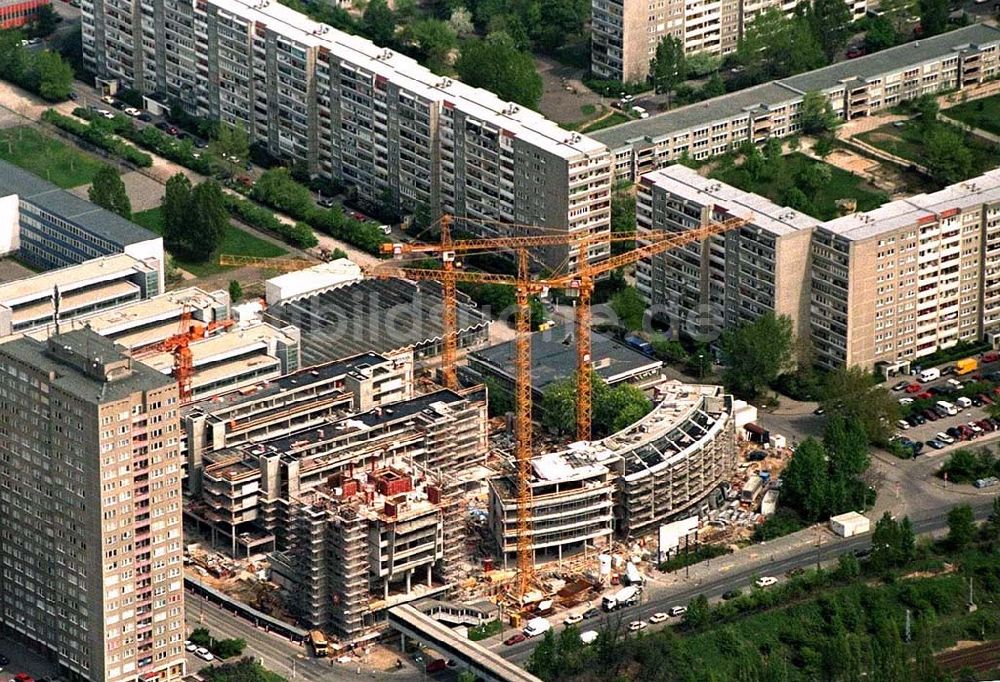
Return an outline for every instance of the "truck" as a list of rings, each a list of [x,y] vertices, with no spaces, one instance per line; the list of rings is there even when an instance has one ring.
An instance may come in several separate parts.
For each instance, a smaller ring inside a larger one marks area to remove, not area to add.
[[[315,657],[326,657],[328,654],[328,643],[324,634],[318,630],[312,630],[309,634],[309,640]]]
[[[644,581],[642,574],[638,570],[633,562],[629,561],[626,566],[625,579],[626,577],[625,583],[628,585],[642,586]]]
[[[536,617],[528,621],[523,630],[524,635],[530,638],[543,634],[551,628],[551,625],[548,620],[542,617]]]
[[[752,475],[743,486],[740,493],[740,501],[746,503],[752,503],[756,498],[758,494],[762,489],[764,485],[764,481],[759,475]]]
[[[628,586],[620,590],[613,595],[603,597],[602,602],[602,609],[607,612],[633,605],[638,603],[641,593],[641,589],[636,586]]]
[[[941,374],[940,370],[936,368],[932,368],[928,369],[922,370],[918,376],[918,380],[922,383],[927,383],[931,381],[934,381],[940,378]]]
[[[955,366],[956,368],[955,374],[959,375],[965,375],[978,369],[978,359],[970,357],[957,361]]]

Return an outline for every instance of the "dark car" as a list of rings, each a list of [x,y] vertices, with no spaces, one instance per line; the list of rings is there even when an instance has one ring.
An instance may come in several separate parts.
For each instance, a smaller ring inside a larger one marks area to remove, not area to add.
[[[951,392],[950,388],[943,386],[934,386],[929,389],[929,392],[937,396],[950,394]]]
[[[951,427],[946,430],[946,434],[952,437],[957,439],[961,437],[961,430],[957,427]]]
[[[170,124],[165,121],[161,120],[156,123],[155,127],[163,131],[167,131],[171,127]]]
[[[981,401],[985,405],[992,405],[994,402],[994,400],[985,394],[982,393],[977,396]]]
[[[590,608],[581,615],[585,619],[590,619],[599,616],[601,612],[598,608]]]
[[[518,632],[512,635],[505,640],[504,639],[504,644],[510,646],[524,641],[528,638],[522,633]]]
[[[863,47],[854,47],[847,50],[846,55],[847,59],[852,59],[860,57],[865,55],[867,53]]]
[[[447,667],[447,663],[445,659],[439,658],[428,662],[426,666],[426,673],[431,674],[445,670]]]
[[[981,419],[975,423],[986,432],[990,432],[996,430],[996,428],[990,420],[986,419]]]
[[[336,203],[335,199],[327,197],[323,197],[325,198],[318,199],[317,202],[318,205],[325,208],[332,208]]]
[[[180,132],[178,128],[174,126],[168,126],[165,130],[169,135],[173,136],[177,136]]]
[[[137,119],[143,122],[147,123],[153,121],[153,117],[147,112],[143,112],[138,115]]]
[[[741,596],[741,591],[737,589],[731,589],[726,591],[721,595],[723,600],[730,600]]]
[[[939,416],[933,409],[929,408],[923,411],[922,414],[928,421],[935,421],[939,419]]]
[[[870,556],[871,552],[871,548],[861,548],[853,550],[853,554],[857,559],[862,560],[866,559]]]
[[[10,661],[10,660],[7,656],[0,654],[0,665],[4,666],[9,665]]]
[[[208,142],[202,139],[196,139],[194,143],[194,147],[201,149],[205,149],[209,146]]]
[[[892,387],[892,391],[900,391],[906,388],[909,384],[909,382],[904,380],[899,382]]]
[[[970,398],[970,400],[973,406],[978,407],[982,407],[983,403],[982,399],[977,395]]]
[[[69,94],[69,98],[74,101],[78,100],[78,95],[75,91],[71,91]]]
[[[932,439],[927,441],[926,440],[926,445],[936,450],[942,449],[945,445],[936,439]]]
[[[757,450],[750,453],[747,457],[748,461],[755,462],[759,462],[764,460],[767,455],[764,451]]]

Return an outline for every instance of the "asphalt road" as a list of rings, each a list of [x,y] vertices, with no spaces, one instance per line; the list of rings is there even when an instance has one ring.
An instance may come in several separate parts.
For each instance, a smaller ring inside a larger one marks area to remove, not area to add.
[[[625,624],[633,620],[647,620],[653,613],[668,610],[671,606],[688,603],[701,593],[713,601],[730,589],[747,590],[755,576],[763,574],[759,567],[735,569],[697,586],[685,586],[675,590],[662,590],[639,605],[601,616],[577,625],[581,630],[598,629],[608,624]],[[840,555],[870,546],[871,533],[858,537],[828,541],[818,549],[810,549],[777,559],[767,568],[767,573],[782,580],[787,572],[793,569],[815,566],[817,562],[824,563],[835,561]],[[915,532],[920,535],[940,532],[947,527],[946,513],[952,505],[923,512],[920,516],[910,516]],[[519,664],[526,663],[537,641],[528,640],[511,646],[501,645],[490,648],[509,660]],[[982,498],[970,501],[978,519],[983,519],[988,515],[992,505],[992,498]],[[561,622],[554,624],[555,629],[560,630],[564,627]],[[667,625],[677,621],[671,618]],[[654,629],[664,626],[649,626]]]

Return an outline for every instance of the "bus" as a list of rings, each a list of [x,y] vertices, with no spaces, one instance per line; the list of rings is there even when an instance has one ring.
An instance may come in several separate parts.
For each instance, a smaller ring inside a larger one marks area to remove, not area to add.
[[[326,657],[328,652],[327,650],[328,646],[327,640],[324,634],[318,630],[314,630],[309,633],[310,644],[316,657]]]

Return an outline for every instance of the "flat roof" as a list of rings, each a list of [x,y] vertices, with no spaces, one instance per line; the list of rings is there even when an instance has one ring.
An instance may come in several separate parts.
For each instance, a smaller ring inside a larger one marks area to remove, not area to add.
[[[268,351],[273,341],[295,342],[284,331],[265,323],[258,323],[245,327],[236,326],[227,331],[193,341],[189,345],[196,375],[206,370],[199,369],[199,365],[236,359],[254,351]],[[158,352],[139,358],[142,362],[164,373],[172,371],[174,360],[173,352]]]
[[[245,0],[211,0],[211,4],[230,13],[265,25],[270,29],[307,47],[328,48],[333,55],[383,76],[429,100],[452,104],[470,116],[486,121],[550,153],[569,160],[581,155],[606,153],[604,145],[589,137],[565,130],[552,121],[526,107],[502,100],[494,93],[467,85],[454,79],[438,76],[409,57],[316,21],[277,2],[252,3]]]
[[[543,391],[548,385],[572,376],[576,370],[576,350],[573,326],[565,323],[545,331],[532,333],[532,388],[537,391]],[[633,375],[656,370],[662,367],[662,362],[649,357],[605,335],[591,331],[591,343],[594,371],[607,382],[613,383]],[[487,365],[494,371],[511,378],[514,365],[514,341],[509,341],[471,353],[470,357]]]
[[[0,284],[0,305],[12,306],[41,299],[51,298],[54,288],[58,286],[61,292],[65,293],[101,282],[114,280],[129,276],[137,272],[147,272],[151,270],[147,265],[127,254],[115,254],[86,261],[82,263],[42,273],[23,279]]]
[[[869,55],[837,63],[823,68],[727,94],[699,103],[689,105],[647,118],[624,123],[593,133],[592,137],[613,150],[645,139],[652,142],[685,130],[732,118],[750,109],[761,110],[798,99],[806,92],[813,90],[825,90],[851,79],[869,80],[910,66],[932,61],[953,53],[1000,40],[1000,30],[985,24],[977,23],[947,33],[905,44]]]
[[[43,209],[71,222],[90,233],[122,246],[161,238],[158,235],[71,193],[13,164],[0,160],[0,196],[16,194],[23,200],[27,200]]]
[[[779,205],[760,195],[744,191],[717,180],[704,177],[694,170],[680,164],[676,164],[643,175],[640,180],[641,184],[659,187],[672,194],[702,205],[714,203],[729,211],[732,216],[746,219],[749,223],[779,236],[813,228],[820,221],[797,210]]]
[[[868,212],[852,214],[821,224],[823,229],[851,241],[863,241],[905,227],[916,225],[921,220],[933,220],[946,211],[956,209],[976,208],[983,204],[995,204],[1000,202],[1000,169],[994,169],[982,175],[947,187],[937,192],[917,195],[888,203]]]

